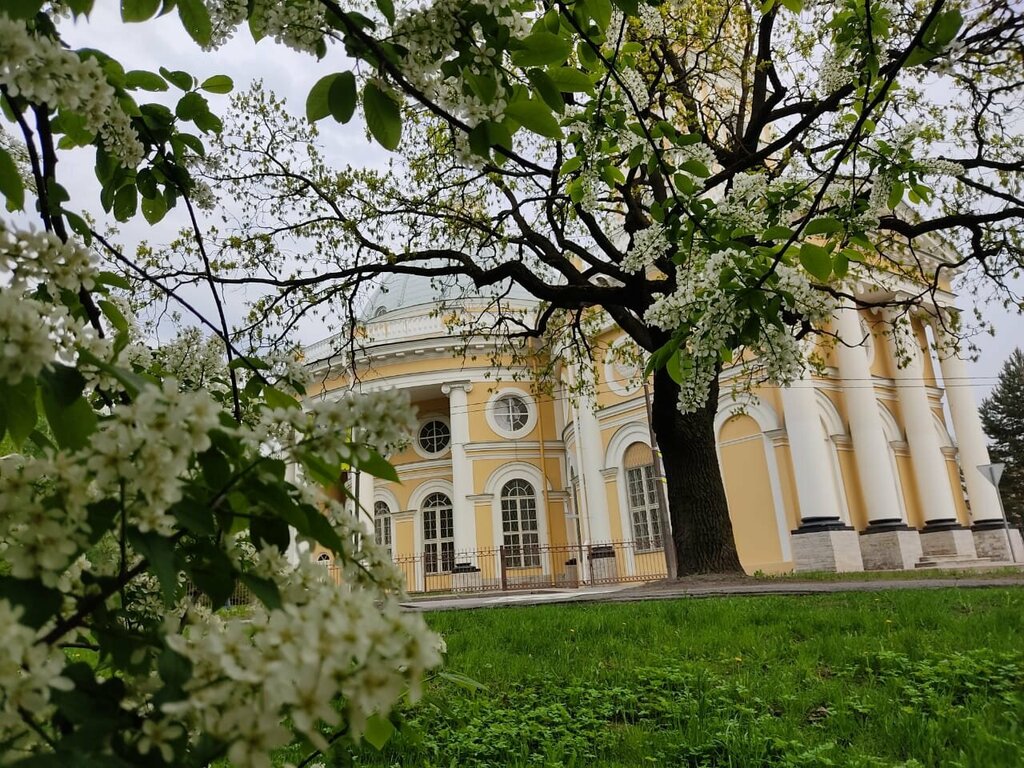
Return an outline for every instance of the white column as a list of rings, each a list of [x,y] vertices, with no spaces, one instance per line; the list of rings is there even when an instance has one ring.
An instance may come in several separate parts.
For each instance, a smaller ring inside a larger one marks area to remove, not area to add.
[[[907,349],[898,349],[893,337],[887,340],[894,361],[907,363],[902,367],[896,366],[894,378],[910,451],[915,483],[923,508],[924,521],[929,525],[944,523],[956,524],[957,518],[945,458],[942,453],[925,385],[921,348],[909,318],[890,315],[894,334],[905,335]]]
[[[475,558],[464,554],[477,550],[475,514],[474,504],[468,497],[473,494],[473,466],[467,455],[466,447],[470,440],[469,427],[468,394],[473,384],[467,380],[442,384],[442,392],[449,397],[451,436],[451,451],[453,498],[454,544],[456,565],[467,562],[475,565]]]
[[[873,379],[863,342],[864,338],[858,311],[852,306],[843,306],[836,311],[835,322],[839,339],[836,351],[857,466],[859,480],[870,524],[903,521],[890,454],[873,385]]]
[[[935,329],[942,377],[958,450],[959,459],[969,498],[972,522],[1002,520],[1003,516],[995,487],[976,468],[990,463],[986,440],[964,360],[957,356],[954,344],[937,325]]]
[[[834,525],[841,523],[841,514],[833,475],[832,458],[827,452],[827,438],[820,416],[815,391],[815,385],[806,370],[804,376],[782,390],[782,396],[785,424],[793,465],[800,511],[801,526]]]
[[[361,509],[361,514],[364,520],[368,521],[369,527],[372,532],[374,521],[374,476],[366,472],[358,472],[358,502]]]
[[[611,541],[610,523],[604,479],[601,472],[604,462],[603,444],[600,426],[596,412],[596,403],[592,394],[584,392],[579,399],[577,423],[577,441],[579,449],[580,475],[583,481],[587,521],[588,543],[605,543]]]

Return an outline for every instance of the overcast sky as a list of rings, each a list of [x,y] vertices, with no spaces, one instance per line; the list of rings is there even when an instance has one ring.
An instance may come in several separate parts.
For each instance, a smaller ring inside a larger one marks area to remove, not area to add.
[[[226,74],[234,80],[236,91],[245,90],[253,80],[262,79],[267,88],[287,100],[290,110],[302,114],[306,95],[315,82],[325,74],[350,68],[347,58],[336,50],[330,51],[323,61],[291,51],[266,39],[254,45],[246,30],[240,30],[235,39],[214,53],[203,52],[188,38],[175,14],[143,24],[124,25],[119,19],[119,4],[114,0],[99,0],[89,23],[67,23],[63,33],[71,45],[97,47],[118,59],[126,69],[182,69],[202,79],[215,74]],[[991,304],[983,306],[984,315],[997,326],[996,337],[979,337],[980,359],[969,364],[973,377],[972,388],[979,399],[986,394],[1008,353],[1016,346],[1024,344],[1024,317]],[[368,140],[358,116],[345,127],[326,120],[319,123],[326,156],[337,165],[352,164],[379,165],[386,161],[386,152]],[[91,167],[92,153],[80,151],[66,161],[61,180],[71,189],[72,200],[80,203],[98,200],[98,188]],[[141,216],[120,226],[120,241],[130,247],[144,239],[155,245],[167,242],[183,220],[171,215],[157,227],[149,227]],[[208,95],[215,113],[225,112],[229,96]],[[234,317],[240,317],[243,311],[241,296],[229,297]],[[207,293],[192,297],[203,309],[213,309]],[[316,328],[305,328],[303,342],[315,341],[318,335]],[[963,294],[957,304],[968,309],[974,302],[974,297]],[[94,201],[91,210],[101,221],[104,215]],[[144,94],[156,101],[162,94]]]

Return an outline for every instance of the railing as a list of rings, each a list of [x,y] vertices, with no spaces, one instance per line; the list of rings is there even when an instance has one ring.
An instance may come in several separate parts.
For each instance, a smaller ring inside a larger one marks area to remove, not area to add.
[[[667,574],[663,549],[650,550],[638,548],[635,542],[621,541],[590,545],[528,545],[516,547],[507,546],[467,551],[444,552],[440,558],[431,553],[395,557],[395,563],[405,576],[406,588],[410,593],[477,592],[551,588],[573,589],[583,586],[651,581],[665,578]]]

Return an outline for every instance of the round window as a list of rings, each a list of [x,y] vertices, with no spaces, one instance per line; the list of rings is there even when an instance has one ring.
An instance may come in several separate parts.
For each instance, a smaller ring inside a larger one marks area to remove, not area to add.
[[[445,450],[450,443],[451,435],[449,426],[444,422],[438,419],[434,419],[424,423],[419,431],[418,440],[420,446],[423,451],[430,454],[438,454]]]
[[[509,432],[518,432],[526,426],[529,420],[529,410],[525,401],[519,396],[509,394],[496,399],[494,406],[495,412],[495,420],[502,429]]]

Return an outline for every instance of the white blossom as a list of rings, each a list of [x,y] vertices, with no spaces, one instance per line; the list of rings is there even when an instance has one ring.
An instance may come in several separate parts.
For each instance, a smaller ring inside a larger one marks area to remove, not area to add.
[[[114,89],[107,80],[100,64],[95,58],[85,58],[73,51],[65,50],[54,39],[30,33],[25,23],[0,14],[0,82],[12,96],[20,96],[31,102],[71,111],[83,117],[85,130],[101,135],[105,149],[124,166],[134,168],[143,160],[144,148],[131,126],[130,119],[117,100]]]
[[[648,227],[635,233],[633,237],[632,246],[627,253],[621,265],[625,271],[633,273],[639,272],[652,265],[656,259],[663,257],[667,254],[669,247],[668,239],[663,226],[657,222],[652,222]]]

